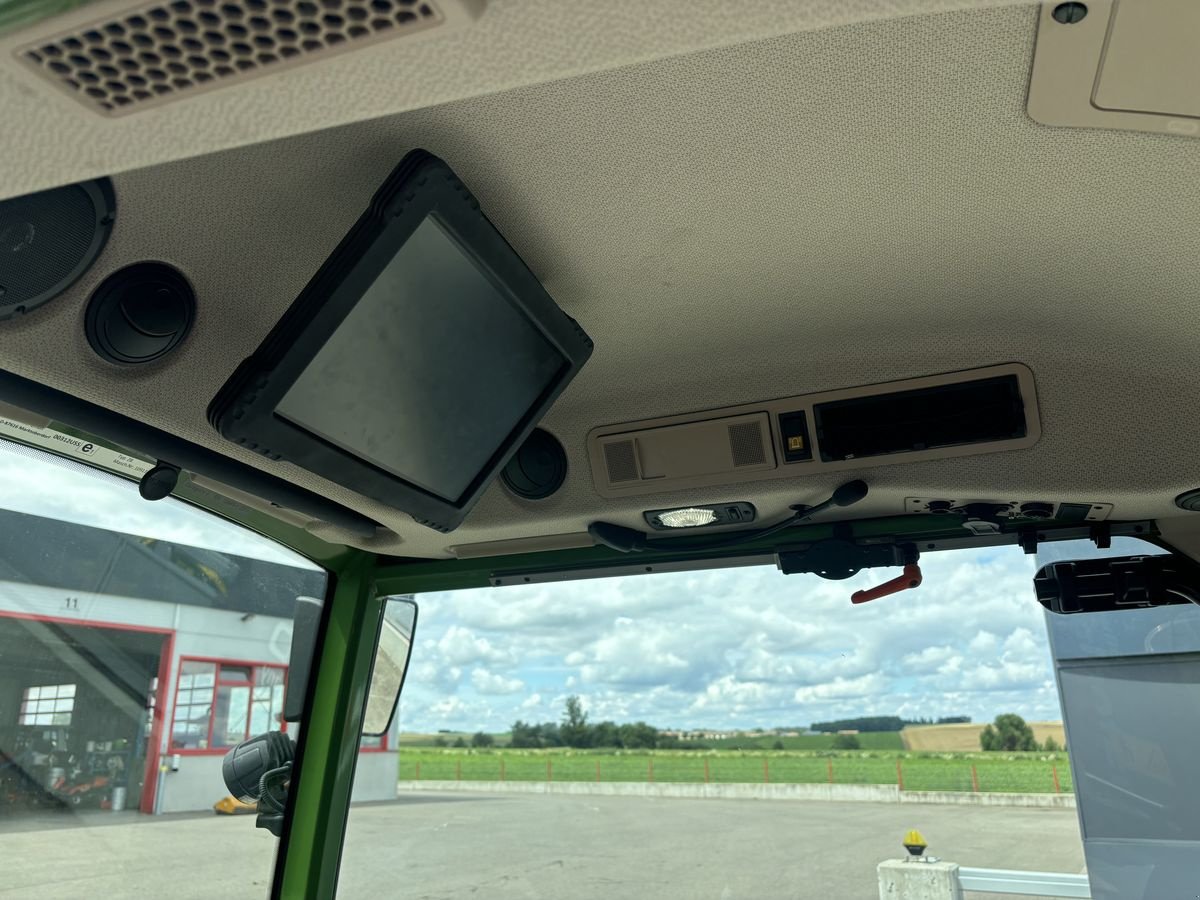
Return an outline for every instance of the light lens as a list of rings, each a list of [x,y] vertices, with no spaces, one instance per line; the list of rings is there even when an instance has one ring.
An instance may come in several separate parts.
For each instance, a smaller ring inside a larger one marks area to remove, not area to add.
[[[714,510],[705,508],[684,508],[660,513],[658,517],[662,525],[671,528],[680,528],[695,527],[711,524],[718,518]]]

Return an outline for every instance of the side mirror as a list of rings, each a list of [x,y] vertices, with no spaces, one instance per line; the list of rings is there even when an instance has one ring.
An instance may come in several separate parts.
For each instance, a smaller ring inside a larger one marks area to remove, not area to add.
[[[258,803],[257,827],[265,828],[278,837],[281,832],[296,745],[288,734],[275,731],[258,735],[240,743],[227,752],[222,765],[222,776],[233,797]],[[400,696],[409,662],[417,617],[417,604],[410,596],[384,597],[380,635],[376,649],[364,715],[362,733],[371,736],[383,735],[389,729]],[[285,701],[285,720],[299,722],[320,616],[320,602],[307,598],[299,598],[291,655],[292,669]]]
[[[389,727],[406,674],[417,617],[417,603],[409,596],[385,597],[380,638],[377,646],[364,721],[363,734],[373,736],[383,734]],[[320,624],[322,601],[309,597],[298,597],[294,614],[289,666],[283,718],[290,723],[300,723]]]
[[[417,604],[410,596],[386,597],[379,640],[372,672],[362,730],[364,735],[375,736],[388,732],[401,693],[412,650],[412,642],[417,620]]]
[[[322,609],[322,601],[314,597],[297,597],[293,617],[289,664],[283,714],[284,721],[298,724],[302,718],[308,680],[315,651]]]

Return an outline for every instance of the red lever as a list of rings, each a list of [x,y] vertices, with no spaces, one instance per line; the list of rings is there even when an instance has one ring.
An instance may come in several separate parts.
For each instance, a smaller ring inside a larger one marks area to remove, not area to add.
[[[920,566],[916,564],[904,565],[903,574],[872,589],[856,591],[851,598],[852,604],[860,604],[889,595],[918,587],[922,582],[923,578]]]

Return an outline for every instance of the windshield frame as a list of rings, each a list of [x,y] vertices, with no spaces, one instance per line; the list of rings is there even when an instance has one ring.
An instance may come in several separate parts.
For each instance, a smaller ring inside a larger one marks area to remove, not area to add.
[[[335,897],[372,666],[387,596],[539,582],[574,581],[619,575],[770,564],[780,550],[800,550],[818,541],[848,537],[865,544],[916,543],[922,552],[1021,544],[1021,528],[1008,527],[999,534],[966,537],[957,522],[929,516],[898,516],[849,522],[804,524],[734,547],[680,551],[658,548],[627,555],[602,546],[464,559],[400,559],[327,543],[293,524],[184,479],[175,494],[180,499],[288,547],[327,572],[328,583],[305,705],[296,758],[299,775],[290,793],[282,836],[277,850],[271,897],[331,898]],[[1091,527],[1049,521],[1036,528],[1037,540],[1046,542],[1095,538]],[[1177,553],[1162,541],[1153,521],[1105,523],[1106,534],[1144,538]],[[40,451],[74,460],[66,454],[35,446]]]

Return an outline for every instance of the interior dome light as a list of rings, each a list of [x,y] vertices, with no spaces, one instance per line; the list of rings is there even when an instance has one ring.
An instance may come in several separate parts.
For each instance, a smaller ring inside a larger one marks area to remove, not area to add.
[[[701,508],[689,507],[658,513],[658,518],[663,526],[671,528],[682,528],[703,526],[711,524],[717,520],[717,516],[714,510],[710,508]]]

